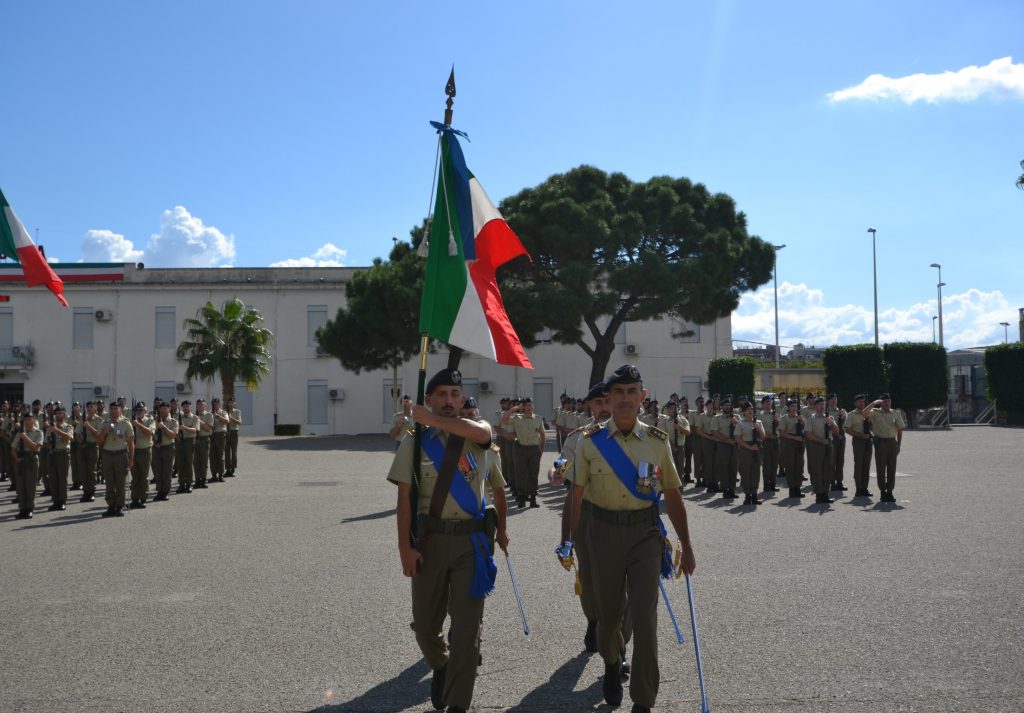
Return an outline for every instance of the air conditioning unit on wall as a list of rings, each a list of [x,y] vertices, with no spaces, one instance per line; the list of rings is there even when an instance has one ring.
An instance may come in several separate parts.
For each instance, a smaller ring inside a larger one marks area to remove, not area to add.
[[[625,353],[629,355],[635,355],[639,353],[638,346],[634,344],[626,344],[624,348]]]
[[[479,384],[479,389],[481,393],[491,393],[493,388],[491,382],[487,381],[480,381]]]
[[[110,321],[113,319],[113,315],[112,311],[108,310],[104,310],[100,309],[95,311],[95,320],[103,322]]]
[[[342,400],[345,398],[345,394],[344,389],[340,388],[334,388],[330,389],[328,393],[330,400]]]
[[[93,387],[93,395],[96,397],[105,397],[109,395],[109,386],[102,385],[98,385]]]
[[[176,393],[181,394],[187,394],[191,393],[191,385],[187,382],[178,382],[175,386]]]

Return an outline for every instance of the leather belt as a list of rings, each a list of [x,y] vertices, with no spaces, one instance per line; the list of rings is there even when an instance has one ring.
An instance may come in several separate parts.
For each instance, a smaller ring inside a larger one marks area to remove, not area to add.
[[[476,532],[481,532],[485,530],[485,524],[483,519],[452,520],[447,520],[422,514],[417,516],[417,521],[422,529],[430,533],[436,534],[457,535],[470,534]]]
[[[656,524],[658,512],[653,506],[637,510],[626,510],[620,511],[604,509],[585,500],[582,507],[584,511],[589,512],[596,519],[607,524],[619,526],[630,526],[640,524]]]

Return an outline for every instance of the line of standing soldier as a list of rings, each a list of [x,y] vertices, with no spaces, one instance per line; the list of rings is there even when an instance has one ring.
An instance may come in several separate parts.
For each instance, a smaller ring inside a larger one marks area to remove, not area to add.
[[[186,493],[209,482],[223,482],[224,477],[233,477],[237,466],[238,430],[242,415],[230,400],[224,410],[216,398],[207,412],[204,399],[197,400],[197,412],[192,415],[190,402],[155,403],[155,413],[149,413],[140,401],[131,413],[124,413],[125,399],[121,397],[110,403],[106,414],[103,402],[74,403],[70,418],[61,402],[50,402],[44,408],[38,399],[30,405],[0,403],[0,480],[11,479],[9,490],[17,491],[18,519],[33,518],[38,485],[44,487],[39,497],[51,497],[50,511],[65,510],[69,491],[80,491],[83,504],[95,501],[97,483],[105,484],[106,517],[123,516],[126,500],[130,497],[129,509],[145,508],[149,493],[150,470],[157,490],[153,501],[168,500],[171,477],[177,472],[180,492]],[[130,474],[130,496],[126,494]]]
[[[522,399],[502,399],[497,427],[498,441],[503,473],[511,474],[509,481],[510,491],[519,508],[525,507],[528,501],[530,508],[538,508],[537,495],[539,482],[540,459],[545,447],[545,426],[543,418],[535,413],[532,399],[527,397]]]

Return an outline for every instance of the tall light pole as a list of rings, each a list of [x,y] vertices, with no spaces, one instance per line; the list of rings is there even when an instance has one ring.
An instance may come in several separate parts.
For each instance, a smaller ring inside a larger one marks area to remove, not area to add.
[[[936,316],[932,316],[933,336],[933,344],[937,343],[936,342],[936,320],[939,318]]]
[[[877,228],[871,227],[867,231],[872,235],[873,267],[874,293],[874,310],[875,344],[877,349],[879,346],[878,308],[877,285],[877,269],[876,246],[875,236]]]
[[[938,323],[939,345],[944,347],[943,325],[942,312],[942,287],[946,284],[941,281],[941,265],[937,263],[933,263],[929,266],[938,269],[938,283],[937,287],[938,291]]]
[[[1004,326],[1004,344],[1008,343],[1008,330],[1009,322],[1000,322],[1001,325]]]
[[[780,369],[780,363],[779,325],[778,308],[777,268],[777,252],[787,246],[783,244],[781,245],[773,245],[774,250],[773,265],[774,297],[775,333],[775,368]]]

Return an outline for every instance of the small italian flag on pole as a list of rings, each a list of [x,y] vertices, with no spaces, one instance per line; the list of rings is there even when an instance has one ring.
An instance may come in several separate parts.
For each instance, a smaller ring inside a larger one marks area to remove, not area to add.
[[[497,267],[527,252],[518,238],[504,220],[466,164],[454,129],[431,121],[441,134],[441,154],[436,203],[428,241],[427,265],[421,302],[420,331],[434,338],[505,365],[533,368],[504,308],[495,275]]]
[[[66,308],[69,304],[63,295],[63,282],[52,269],[39,249],[32,240],[8,203],[1,190],[0,192],[0,253],[20,263],[25,277],[26,284],[30,287],[45,285]]]

